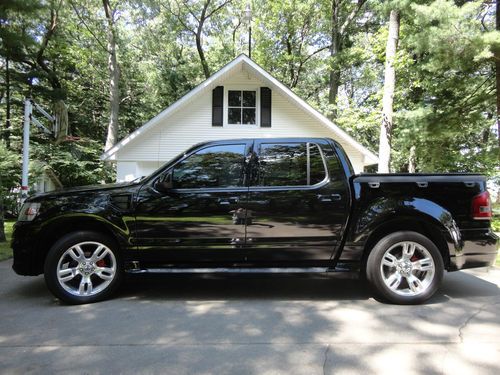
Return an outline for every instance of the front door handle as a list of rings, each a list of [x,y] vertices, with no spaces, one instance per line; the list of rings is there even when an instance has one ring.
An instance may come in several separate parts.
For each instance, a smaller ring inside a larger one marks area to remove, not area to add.
[[[341,194],[330,194],[324,195],[320,194],[316,197],[322,202],[327,202],[340,201],[342,198]]]

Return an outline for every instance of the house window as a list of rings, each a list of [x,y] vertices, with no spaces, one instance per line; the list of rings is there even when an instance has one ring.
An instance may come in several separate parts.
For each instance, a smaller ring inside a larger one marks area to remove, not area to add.
[[[228,124],[257,125],[257,92],[254,90],[228,90]]]

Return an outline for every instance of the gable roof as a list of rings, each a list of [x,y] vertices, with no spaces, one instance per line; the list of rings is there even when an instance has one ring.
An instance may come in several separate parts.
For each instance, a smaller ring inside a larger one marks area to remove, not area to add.
[[[323,125],[329,129],[342,140],[364,155],[369,164],[378,162],[378,157],[355,140],[353,138],[299,97],[290,89],[275,78],[247,56],[242,54],[236,58],[222,68],[168,107],[142,126],[130,134],[101,155],[101,160],[113,160],[116,153],[128,144],[137,139],[151,129],[159,124],[164,120],[207,90],[215,88],[224,79],[238,68],[242,67],[255,74],[272,88],[284,95],[294,104],[309,114]]]

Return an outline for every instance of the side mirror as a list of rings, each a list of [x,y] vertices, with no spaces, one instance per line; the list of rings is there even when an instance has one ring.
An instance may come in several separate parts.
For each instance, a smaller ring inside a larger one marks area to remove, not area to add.
[[[173,188],[173,184],[172,171],[168,171],[168,172],[159,177],[154,183],[154,186],[153,184],[154,189],[160,192],[164,193]]]

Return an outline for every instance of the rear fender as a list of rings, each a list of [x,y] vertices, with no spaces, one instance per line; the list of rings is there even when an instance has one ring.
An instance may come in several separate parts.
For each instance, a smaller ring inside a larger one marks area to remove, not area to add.
[[[372,234],[377,232],[383,227],[389,225],[394,226],[395,230],[399,230],[398,225],[406,220],[408,222],[417,222],[427,225],[431,225],[439,230],[443,236],[447,244],[449,256],[458,255],[462,254],[463,244],[460,232],[457,225],[450,212],[443,207],[429,200],[420,198],[402,198],[396,199],[392,198],[380,197],[358,211],[356,216],[356,220],[351,227],[350,236],[350,240],[354,243],[361,243],[366,244]],[[411,226],[405,230],[412,230]]]

